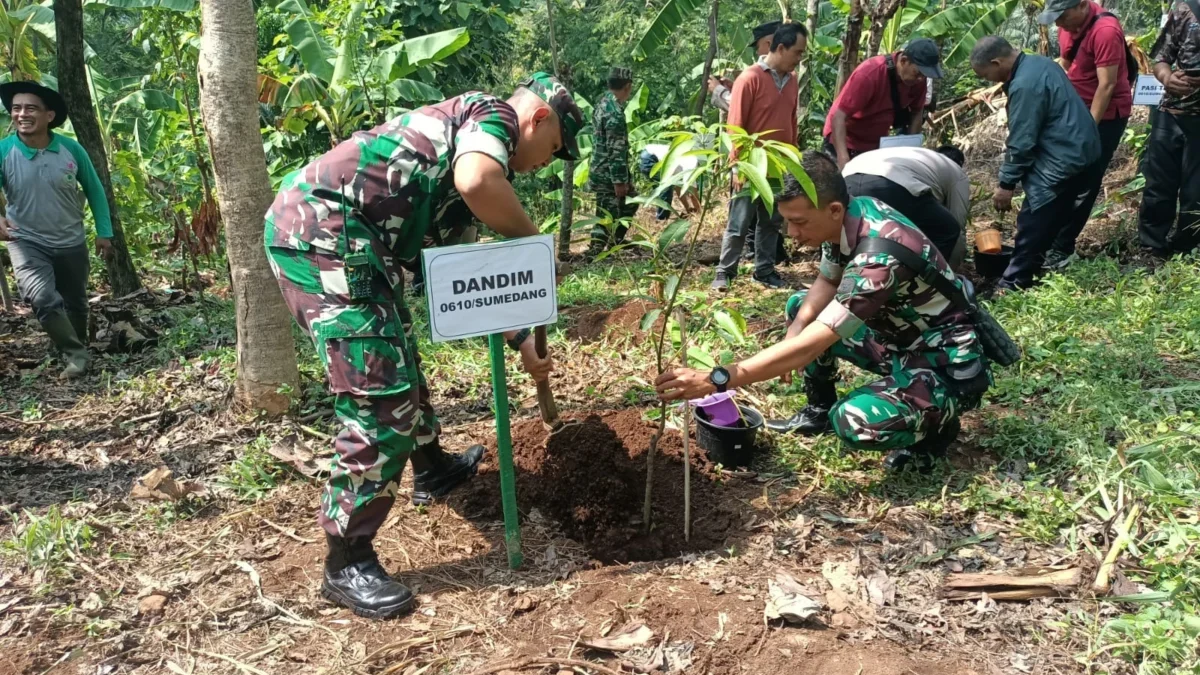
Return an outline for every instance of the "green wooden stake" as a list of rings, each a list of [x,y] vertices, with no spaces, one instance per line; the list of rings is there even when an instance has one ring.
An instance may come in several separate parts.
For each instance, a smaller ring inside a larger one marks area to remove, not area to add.
[[[521,550],[521,537],[516,498],[515,476],[512,455],[512,447],[509,417],[509,405],[506,381],[505,356],[504,350],[505,342],[502,334],[493,334],[488,337],[495,412],[498,455],[500,475],[502,503],[505,527],[505,542],[510,569],[518,569],[523,561]]]

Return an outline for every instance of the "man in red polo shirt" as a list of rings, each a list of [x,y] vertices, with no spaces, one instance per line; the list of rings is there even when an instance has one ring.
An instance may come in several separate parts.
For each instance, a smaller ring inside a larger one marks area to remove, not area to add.
[[[1101,157],[1088,172],[1083,193],[1077,201],[1075,210],[1057,237],[1051,250],[1047,253],[1044,268],[1061,270],[1076,258],[1075,241],[1088,220],[1102,186],[1103,177],[1124,133],[1132,108],[1132,94],[1126,57],[1126,41],[1120,21],[1091,0],[1049,0],[1038,21],[1044,25],[1056,24],[1063,65],[1073,86],[1090,109],[1093,120],[1097,123],[1101,142]]]
[[[872,57],[859,65],[847,80],[831,107],[824,126],[825,151],[837,160],[840,169],[854,156],[880,147],[880,139],[895,129],[901,133],[918,133],[923,123],[928,78],[938,79],[943,76],[940,60],[940,51],[933,40],[922,38],[913,41],[900,52]]]

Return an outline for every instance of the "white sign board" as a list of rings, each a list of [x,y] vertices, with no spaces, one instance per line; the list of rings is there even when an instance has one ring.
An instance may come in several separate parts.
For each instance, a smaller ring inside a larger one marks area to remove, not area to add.
[[[1151,106],[1159,104],[1164,94],[1164,87],[1152,74],[1140,74],[1136,80],[1133,96],[1133,104]]]
[[[923,134],[908,134],[906,135],[886,136],[880,138],[880,148],[901,147],[922,147],[924,138]]]
[[[442,342],[555,323],[557,319],[557,308],[554,242],[552,234],[492,243],[464,245],[429,249],[422,252],[432,338],[434,342]]]

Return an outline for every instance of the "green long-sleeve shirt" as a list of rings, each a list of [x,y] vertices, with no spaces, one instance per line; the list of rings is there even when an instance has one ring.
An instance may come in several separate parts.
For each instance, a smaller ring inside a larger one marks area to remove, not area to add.
[[[7,202],[7,218],[16,226],[12,234],[15,240],[28,241],[55,248],[73,247],[85,242],[83,226],[83,196],[91,207],[95,222],[97,238],[111,238],[112,229],[107,198],[94,166],[83,147],[74,140],[52,133],[50,143],[45,149],[29,148],[16,133],[0,140],[0,188],[4,191]]]

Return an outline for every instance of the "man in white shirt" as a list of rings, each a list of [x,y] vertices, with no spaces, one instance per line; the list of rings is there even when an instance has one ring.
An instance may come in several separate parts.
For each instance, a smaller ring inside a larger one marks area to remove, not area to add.
[[[842,172],[852,197],[869,196],[884,202],[913,222],[935,245],[954,270],[960,266],[966,251],[965,229],[970,207],[970,182],[962,166],[965,161],[963,153],[953,146],[943,146],[936,151],[915,147],[882,148],[861,154],[848,162]]]

